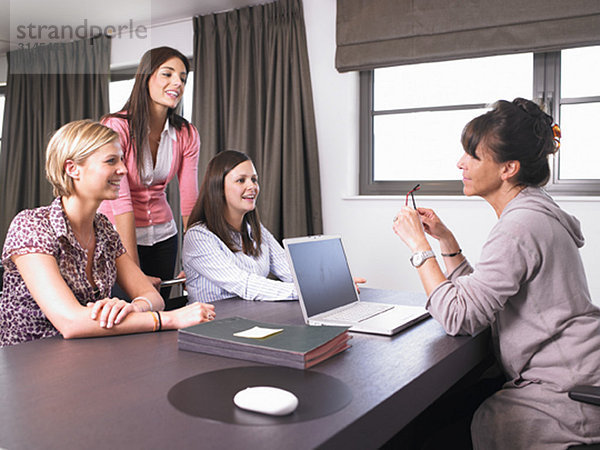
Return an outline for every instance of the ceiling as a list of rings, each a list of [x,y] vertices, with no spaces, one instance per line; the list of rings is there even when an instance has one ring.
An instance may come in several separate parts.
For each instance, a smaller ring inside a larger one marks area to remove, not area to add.
[[[273,0],[57,0],[0,0],[0,54],[26,46],[31,46],[44,42],[57,42],[73,40],[69,33],[78,33],[79,26],[79,37],[86,31],[91,35],[93,30],[132,25],[134,30],[138,25],[148,26],[215,12],[220,12],[262,3],[267,3]]]

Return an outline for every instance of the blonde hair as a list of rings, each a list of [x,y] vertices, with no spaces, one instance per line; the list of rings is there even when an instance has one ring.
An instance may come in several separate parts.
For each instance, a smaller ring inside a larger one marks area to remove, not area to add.
[[[94,152],[101,147],[118,139],[118,134],[113,130],[97,122],[89,120],[78,120],[62,126],[51,138],[46,151],[46,177],[52,185],[54,196],[70,196],[75,192],[72,178],[65,172],[65,164],[69,159],[78,164],[82,164]]]

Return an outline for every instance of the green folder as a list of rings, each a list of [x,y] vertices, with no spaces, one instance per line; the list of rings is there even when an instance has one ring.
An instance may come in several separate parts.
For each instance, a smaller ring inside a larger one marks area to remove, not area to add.
[[[260,362],[298,368],[308,368],[348,348],[350,336],[347,332],[348,327],[326,326],[286,325],[260,322],[240,317],[232,317],[212,321],[179,330],[178,343],[180,349]],[[239,337],[233,334],[250,329],[257,326],[262,328],[283,329],[282,332],[260,339]]]

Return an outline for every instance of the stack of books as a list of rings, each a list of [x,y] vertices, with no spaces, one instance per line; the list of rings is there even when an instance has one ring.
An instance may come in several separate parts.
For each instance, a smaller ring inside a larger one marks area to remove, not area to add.
[[[309,368],[349,348],[349,340],[348,327],[329,326],[285,325],[258,322],[240,317],[232,317],[204,323],[178,330],[178,345],[180,349],[239,359],[303,369]]]

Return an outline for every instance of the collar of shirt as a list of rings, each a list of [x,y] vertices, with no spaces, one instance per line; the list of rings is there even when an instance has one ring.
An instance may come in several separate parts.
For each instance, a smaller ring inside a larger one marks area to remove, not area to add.
[[[147,140],[144,146],[142,173],[141,182],[147,186],[162,182],[166,180],[170,171],[173,154],[173,142],[177,142],[177,133],[175,129],[167,118],[163,129],[157,151],[156,162],[157,163],[153,164],[149,143]]]
[[[70,241],[72,245],[74,244],[70,238],[74,238],[69,231],[66,223],[67,219],[62,204],[61,197],[57,197],[51,204],[49,210],[49,218],[50,224],[56,235],[58,239],[59,238],[64,236]]]
[[[231,232],[235,242],[239,247],[240,251],[242,251],[243,247],[243,243],[242,236],[241,232],[232,229]],[[247,233],[251,241],[254,248],[256,249],[257,247],[257,243],[253,236],[252,229],[249,223],[246,223],[246,227]]]
[[[49,214],[50,224],[56,236],[57,240],[65,239],[74,250],[81,254],[84,250],[78,241],[70,225],[62,204],[61,197],[57,197],[50,206]]]
[[[57,240],[62,238],[68,241],[73,248],[85,253],[85,251],[77,239],[68,220],[62,204],[61,197],[57,197],[50,205],[49,214],[50,224],[56,236]],[[93,230],[97,238],[95,248],[98,254],[104,250],[105,242],[98,238],[97,230],[99,217],[97,213],[95,214],[94,221]]]

